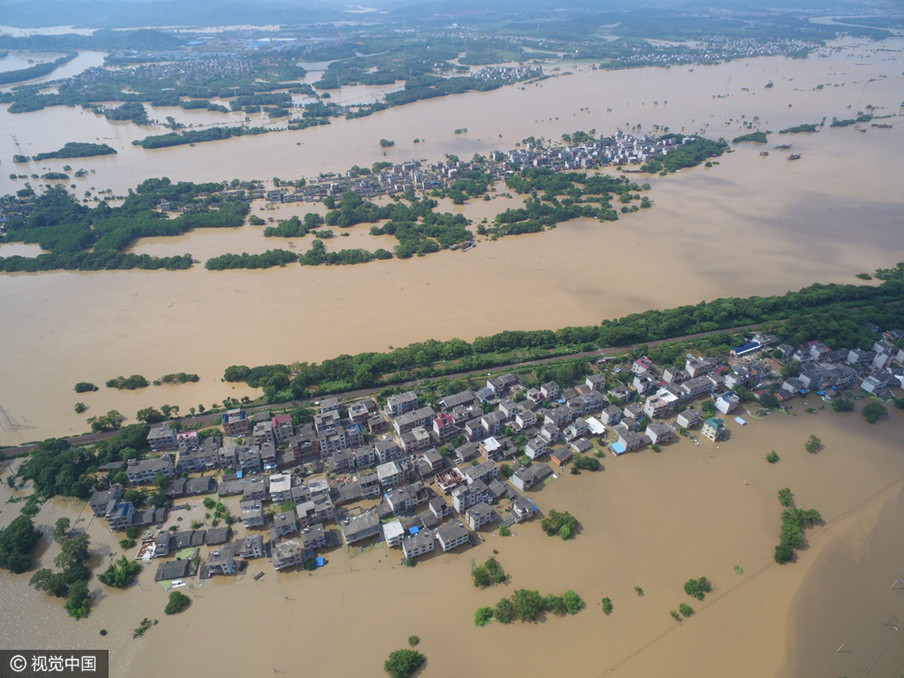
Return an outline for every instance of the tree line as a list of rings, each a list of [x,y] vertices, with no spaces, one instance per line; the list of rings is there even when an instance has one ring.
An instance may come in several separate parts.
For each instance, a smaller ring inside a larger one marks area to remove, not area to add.
[[[850,337],[849,329],[835,319],[852,317],[851,321],[864,323],[870,319],[904,320],[901,300],[904,293],[904,268],[898,268],[879,286],[817,284],[783,295],[743,298],[725,298],[662,310],[651,310],[592,325],[549,330],[505,331],[468,342],[458,339],[419,342],[385,352],[370,352],[341,356],[318,363],[303,362],[291,365],[270,365],[253,368],[237,365],[227,368],[223,377],[229,382],[244,381],[250,386],[263,388],[267,399],[273,402],[305,397],[315,393],[336,392],[478,368],[492,367],[513,362],[513,353],[520,351],[532,358],[643,343],[703,332],[780,320],[784,321],[769,329],[790,340],[801,341],[818,338],[832,346],[846,344]]]

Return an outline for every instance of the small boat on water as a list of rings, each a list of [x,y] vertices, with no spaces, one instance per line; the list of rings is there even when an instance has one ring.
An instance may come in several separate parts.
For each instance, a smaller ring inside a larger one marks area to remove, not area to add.
[[[762,151],[758,154],[762,157],[767,157],[769,154],[769,152],[767,151]]]
[[[776,145],[774,148],[778,150],[787,150],[791,148],[791,144],[782,144],[780,145]]]
[[[789,156],[789,160],[797,160],[801,158],[801,155],[799,154],[792,154]]]
[[[262,571],[255,575],[253,579],[256,581],[263,577],[265,573]]]
[[[884,124],[881,124],[874,123],[870,125],[872,126],[871,127],[882,129],[891,129],[894,125],[882,123]]]
[[[181,579],[177,579],[172,581],[172,588],[179,588],[185,586],[186,586],[187,582],[185,580]]]

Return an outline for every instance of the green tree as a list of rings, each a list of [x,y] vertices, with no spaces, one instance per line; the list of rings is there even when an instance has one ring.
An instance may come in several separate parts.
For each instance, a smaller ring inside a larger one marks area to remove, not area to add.
[[[822,447],[822,443],[820,438],[813,434],[811,434],[805,444],[805,448],[808,453],[815,454]]]
[[[515,616],[513,602],[507,598],[502,598],[497,604],[494,609],[494,618],[501,623],[506,624],[511,623]]]
[[[612,614],[613,608],[612,600],[608,597],[604,597],[602,600],[602,609],[604,613],[608,616]]]
[[[562,594],[562,599],[565,605],[568,614],[573,615],[580,611],[585,605],[584,601],[572,590],[569,589]]]
[[[479,627],[485,626],[492,621],[494,614],[493,608],[489,607],[481,607],[476,610],[474,616],[474,624]]]
[[[513,609],[514,617],[521,621],[535,621],[538,616],[545,610],[545,600],[537,590],[518,589],[514,593],[511,599]]]
[[[121,556],[115,561],[102,573],[98,576],[98,580],[107,585],[116,588],[125,588],[130,586],[141,569],[140,564],[134,561],[127,560],[125,556]]]
[[[165,614],[170,615],[179,613],[186,609],[191,603],[191,599],[187,596],[177,591],[172,591],[169,596],[169,600],[164,610]]]
[[[415,650],[402,649],[390,653],[389,657],[384,663],[384,670],[393,678],[410,678],[422,667],[426,660],[425,656]]]
[[[790,507],[794,506],[793,494],[790,488],[783,488],[778,491],[778,499],[781,505],[786,507]]]
[[[140,421],[150,424],[161,422],[165,420],[166,416],[158,410],[152,407],[149,407],[138,410],[135,417]]]
[[[782,564],[789,562],[793,559],[794,553],[794,549],[788,544],[783,543],[776,546],[775,549],[774,558],[777,563]]]
[[[855,406],[853,401],[849,399],[838,398],[833,400],[831,404],[832,408],[835,412],[850,412],[854,410]]]
[[[776,451],[773,450],[766,454],[766,460],[771,464],[778,462],[780,458]]]
[[[541,522],[541,528],[550,536],[558,535],[564,539],[570,539],[573,535],[574,531],[577,526],[577,519],[572,516],[569,512],[559,512],[555,510],[550,510],[549,514]]]
[[[711,584],[706,577],[701,577],[698,579],[689,579],[684,585],[685,594],[695,597],[699,600],[703,600],[706,594],[712,590]]]
[[[65,605],[68,614],[76,619],[81,619],[87,617],[90,612],[90,598],[87,584],[83,581],[76,581],[70,586],[68,596]]]
[[[54,541],[61,542],[65,539],[69,532],[71,523],[69,517],[61,517],[56,522],[53,529],[52,534]]]
[[[871,424],[877,423],[883,417],[887,416],[888,412],[884,405],[879,400],[871,400],[862,408],[862,413],[866,421]]]
[[[692,616],[694,612],[693,608],[689,605],[685,603],[681,603],[679,606],[679,610],[680,614],[686,618]]]
[[[408,637],[408,642],[411,647],[414,647],[418,645],[420,641],[420,638],[416,635],[412,635]]]
[[[486,568],[481,566],[475,566],[472,570],[472,577],[474,585],[479,588],[483,588],[487,587],[492,583],[491,580],[490,575]]]
[[[553,594],[548,594],[545,599],[545,607],[547,611],[558,616],[563,616],[567,613],[567,609],[565,602],[561,596],[556,596]]]

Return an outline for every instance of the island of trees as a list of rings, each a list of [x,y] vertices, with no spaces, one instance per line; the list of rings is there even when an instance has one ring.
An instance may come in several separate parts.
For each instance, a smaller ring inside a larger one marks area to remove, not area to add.
[[[41,77],[48,75],[58,68],[73,60],[77,54],[72,53],[58,58],[52,61],[35,65],[22,69],[0,72],[0,85],[4,85],[16,83]]]
[[[106,144],[83,143],[75,142],[68,142],[59,150],[52,152],[40,153],[33,156],[33,160],[38,161],[46,159],[61,159],[87,157],[116,154],[118,151]]]
[[[172,183],[165,179],[148,179],[130,193],[119,207],[111,207],[103,201],[94,209],[82,205],[62,188],[52,188],[34,199],[34,209],[26,216],[13,217],[9,220],[3,241],[37,243],[49,253],[31,257],[15,256],[0,258],[0,271],[39,271],[63,269],[86,270],[121,269],[185,269],[192,265],[191,256],[155,257],[130,253],[124,251],[140,237],[178,235],[194,228],[236,227],[242,225],[249,209],[246,202],[222,195],[223,184]],[[158,210],[162,202],[184,210],[179,216],[169,219]]]
[[[814,133],[818,132],[819,128],[819,124],[801,124],[799,125],[783,129],[779,131],[780,134],[799,133]]]
[[[768,139],[767,134],[761,131],[757,131],[736,137],[732,140],[732,143],[738,143],[749,142],[761,144],[767,143]]]

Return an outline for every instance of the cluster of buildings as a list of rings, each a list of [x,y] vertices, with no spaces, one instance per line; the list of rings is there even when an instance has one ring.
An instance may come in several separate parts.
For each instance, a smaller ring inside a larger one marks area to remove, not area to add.
[[[529,387],[513,372],[490,377],[481,388],[448,394],[429,404],[413,390],[389,396],[381,408],[372,397],[344,403],[333,397],[320,401],[312,422],[293,421],[291,416],[234,409],[221,415],[222,436],[175,430],[169,422],[153,426],[147,442],[159,456],[129,462],[124,468],[130,484],[140,486],[171,479],[166,492],[173,497],[218,495],[220,501],[235,501],[243,534],[233,541],[229,530],[164,531],[165,509],[136,510],[117,486],[96,493],[90,500],[91,510],[114,530],[157,526],[160,532],[143,540],[140,557],[162,559],[157,578],[181,578],[199,572],[202,577],[235,573],[236,559],[269,558],[275,570],[317,566],[325,549],[383,541],[404,559],[416,559],[437,550],[447,552],[477,542],[479,531],[531,519],[538,508],[525,494],[582,455],[600,454],[605,445],[616,455],[667,444],[680,434],[699,427],[701,437],[717,442],[725,436],[724,418],[737,410],[742,398],[773,396],[781,403],[810,390],[828,398],[842,389],[856,386],[880,396],[891,386],[904,387],[904,331],[886,331],[870,350],[831,350],[819,341],[793,348],[761,332],[720,359],[688,354],[683,366],[658,367],[646,357],[588,375],[582,383],[564,386],[552,381]],[[782,377],[782,364],[800,364],[800,376]],[[198,550],[203,545],[212,548],[202,562]]]
[[[393,195],[409,190],[425,191],[446,186],[466,172],[485,172],[495,181],[502,181],[524,168],[542,167],[555,171],[598,168],[613,165],[641,163],[652,157],[665,155],[672,149],[686,142],[689,138],[660,137],[632,134],[620,131],[610,137],[603,137],[579,144],[547,146],[529,142],[522,148],[506,152],[495,151],[485,158],[476,158],[470,161],[454,160],[426,163],[411,161],[393,165],[369,174],[361,174],[356,171],[310,180],[300,187],[283,187],[269,190],[257,189],[246,191],[239,189],[223,192],[241,198],[264,198],[271,203],[304,202],[318,202],[329,196],[338,197],[347,192],[352,192],[366,199],[384,195]]]

